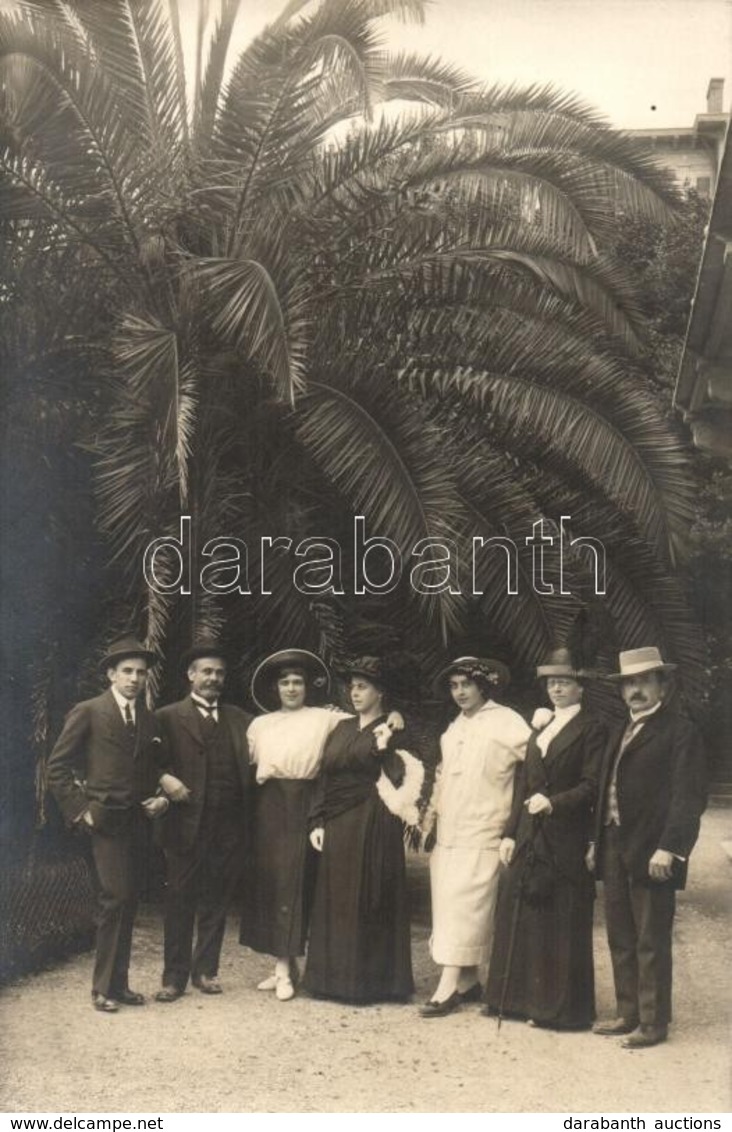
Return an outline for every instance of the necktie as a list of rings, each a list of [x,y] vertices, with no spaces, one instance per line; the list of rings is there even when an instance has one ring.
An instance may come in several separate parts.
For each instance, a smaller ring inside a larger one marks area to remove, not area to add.
[[[124,708],[124,717],[125,725],[127,729],[134,729],[134,721],[132,715],[131,709],[129,703],[125,703]]]
[[[203,703],[199,706],[207,713],[204,717],[204,724],[210,727],[214,727],[218,724],[214,714],[217,708],[217,705],[208,703],[204,704]]]

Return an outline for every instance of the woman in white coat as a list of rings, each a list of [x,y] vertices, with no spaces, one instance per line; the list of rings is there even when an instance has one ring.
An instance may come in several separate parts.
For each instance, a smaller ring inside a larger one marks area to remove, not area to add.
[[[444,668],[436,683],[442,693],[448,691],[460,712],[441,737],[442,760],[430,809],[436,821],[436,843],[430,861],[433,930],[431,940],[432,959],[443,968],[439,982],[430,1000],[419,1010],[423,1017],[441,1017],[453,1012],[463,1002],[480,1000],[479,968],[489,961],[499,868],[498,846],[511,809],[515,768],[524,758],[531,729],[518,713],[491,698],[510,682],[510,673],[502,663],[486,658],[460,657]]]

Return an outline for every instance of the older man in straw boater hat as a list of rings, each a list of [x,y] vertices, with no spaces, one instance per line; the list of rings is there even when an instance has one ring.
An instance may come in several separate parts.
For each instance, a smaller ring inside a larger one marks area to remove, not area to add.
[[[604,882],[607,932],[613,967],[618,1017],[595,1024],[595,1032],[606,1036],[625,1035],[622,1045],[632,1049],[656,1045],[666,1040],[671,1017],[672,935],[676,890],[685,886],[688,859],[698,836],[701,815],[705,806],[705,764],[700,736],[691,722],[668,702],[668,678],[675,665],[664,663],[657,647],[645,647],[619,653],[619,672],[609,678],[617,682],[630,716],[611,736],[605,752],[596,814],[595,847],[588,859]]]
[[[155,663],[155,655],[136,640],[128,636],[111,645],[100,664],[111,686],[101,695],[76,705],[70,712],[48,761],[48,783],[68,823],[89,833],[99,888],[99,915],[91,998],[94,1009],[107,1013],[117,1012],[119,1005],[142,1006],[145,998],[129,988],[128,975],[134,919],[146,838],[142,823],[165,812],[169,803],[159,792],[162,786],[176,787],[176,780],[167,773],[167,759],[159,725],[142,700],[149,667]]]

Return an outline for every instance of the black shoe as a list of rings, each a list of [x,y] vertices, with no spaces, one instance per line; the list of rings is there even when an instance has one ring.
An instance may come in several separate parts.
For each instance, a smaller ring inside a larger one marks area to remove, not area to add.
[[[140,993],[132,991],[129,987],[123,990],[115,993],[114,998],[119,1004],[127,1006],[140,1006],[145,1005],[145,997]]]
[[[419,1010],[420,1016],[426,1018],[443,1017],[459,1009],[462,1000],[459,992],[455,991],[445,1000],[441,1002],[431,1000],[424,1004]]]
[[[612,1020],[599,1021],[592,1027],[593,1033],[604,1036],[618,1036],[627,1035],[635,1031],[638,1026],[638,1021],[620,1017]]]
[[[92,992],[92,1004],[94,1009],[101,1012],[110,1013],[117,1012],[119,1008],[118,1004],[115,1000],[110,998],[99,992]]]
[[[668,1036],[668,1027],[664,1025],[641,1025],[627,1036],[621,1044],[622,1048],[633,1049],[651,1047],[662,1043],[666,1041]]]
[[[459,996],[462,1003],[471,1003],[480,1001],[483,993],[481,983],[477,982],[465,991],[458,991]]]
[[[155,996],[156,1001],[166,1003],[173,1002],[182,997],[184,993],[183,989],[174,985],[165,985],[161,989]]]
[[[211,976],[201,975],[193,978],[192,981],[193,985],[203,993],[209,995],[219,995],[223,993],[223,989],[219,981],[217,976]]]

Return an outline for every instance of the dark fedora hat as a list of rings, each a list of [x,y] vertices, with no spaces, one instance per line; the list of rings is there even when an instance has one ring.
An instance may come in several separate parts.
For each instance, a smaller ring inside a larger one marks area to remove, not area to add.
[[[373,684],[392,697],[407,700],[414,698],[419,690],[419,668],[415,657],[408,652],[394,651],[384,655],[363,655],[342,661],[335,666],[339,676],[346,681],[356,677],[362,677]]]
[[[199,641],[184,652],[181,661],[182,667],[186,670],[196,660],[204,658],[217,658],[228,662],[228,650],[224,647],[220,641],[210,639]]]
[[[330,676],[326,666],[320,657],[310,651],[301,649],[287,649],[278,651],[263,659],[254,671],[251,682],[251,696],[256,705],[265,713],[279,708],[277,693],[273,685],[279,673],[288,668],[300,668],[305,671],[309,687],[322,699],[330,689]]]
[[[589,679],[595,675],[590,669],[576,664],[568,647],[559,647],[552,650],[545,659],[543,663],[537,667],[536,672],[537,677],[561,677],[575,679]]]
[[[100,668],[104,671],[115,666],[123,660],[130,657],[139,657],[145,660],[149,668],[157,663],[157,656],[132,636],[126,636],[116,640],[109,645],[105,654],[100,662]]]
[[[458,657],[440,671],[432,685],[434,693],[443,698],[448,691],[448,678],[453,675],[465,675],[474,680],[476,676],[483,679],[497,691],[507,686],[510,682],[511,677],[509,668],[501,662],[490,658],[470,656]]]
[[[338,674],[345,679],[361,676],[370,682],[383,688],[389,683],[391,674],[387,669],[386,661],[381,657],[365,655],[338,663],[336,667]]]

